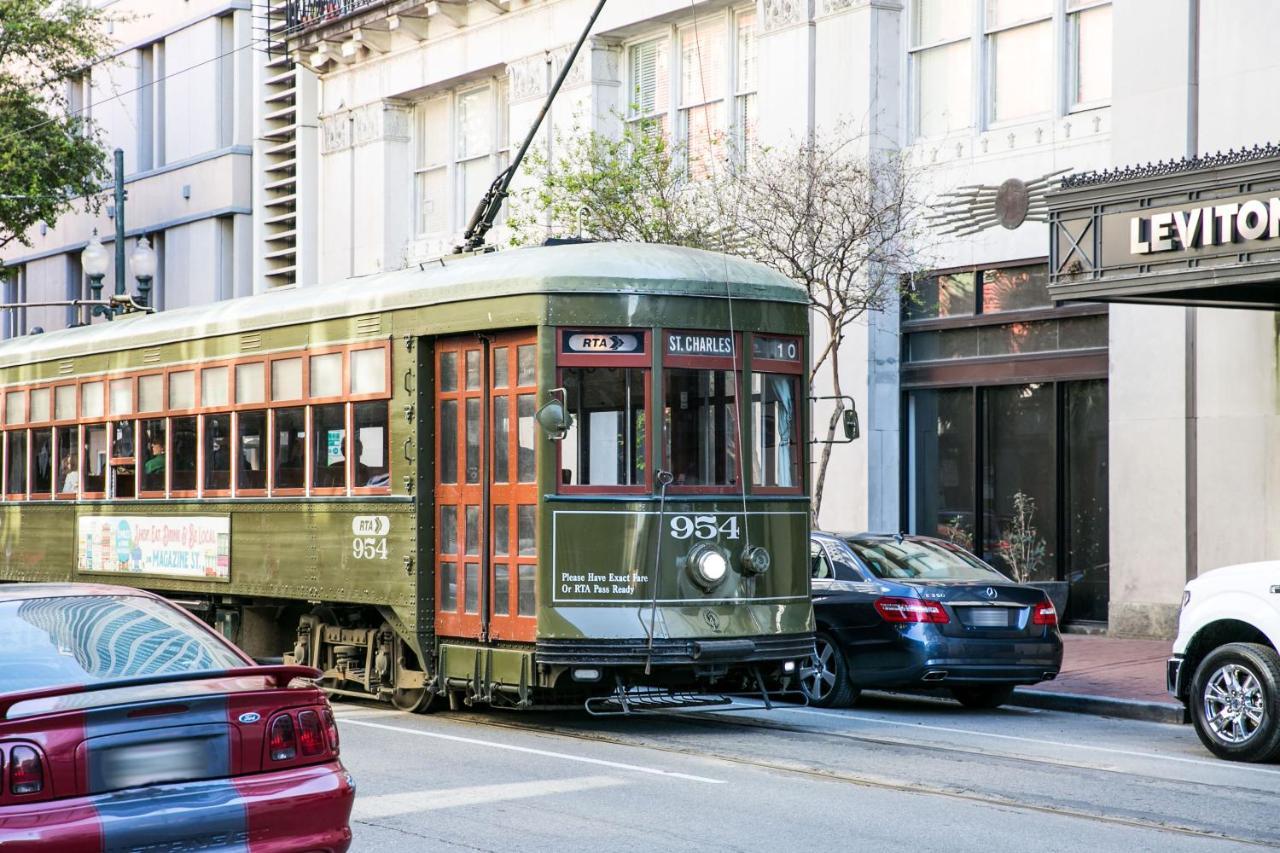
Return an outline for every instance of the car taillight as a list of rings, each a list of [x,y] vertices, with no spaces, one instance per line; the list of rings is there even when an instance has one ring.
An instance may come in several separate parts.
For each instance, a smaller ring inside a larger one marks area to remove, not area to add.
[[[269,750],[271,759],[276,761],[289,760],[295,758],[297,754],[297,744],[292,716],[285,714],[281,714],[272,721],[269,736]]]
[[[1058,619],[1055,607],[1051,602],[1046,601],[1037,604],[1033,610],[1032,619],[1033,624],[1038,625],[1057,625]]]
[[[941,603],[912,598],[894,597],[883,597],[876,600],[875,607],[882,618],[891,623],[949,623],[949,617]]]
[[[323,712],[326,730],[330,746],[336,755],[339,750],[339,734],[334,717],[331,711],[327,709]]]
[[[24,795],[38,793],[44,789],[43,764],[38,753],[34,748],[26,746],[15,746],[10,753],[10,792],[15,795]]]
[[[299,740],[301,751],[304,756],[317,755],[324,751],[325,743],[319,717],[315,711],[306,710],[299,713],[298,717],[299,727]]]

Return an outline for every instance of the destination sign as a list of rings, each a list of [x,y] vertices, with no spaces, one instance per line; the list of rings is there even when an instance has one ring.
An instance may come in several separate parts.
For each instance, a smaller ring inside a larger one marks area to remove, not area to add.
[[[732,356],[734,351],[732,336],[727,334],[696,334],[671,332],[666,335],[666,353],[672,355],[718,356],[727,357]]]
[[[634,333],[614,332],[574,332],[565,334],[562,352],[570,353],[617,354],[626,353],[643,353],[643,335]]]
[[[769,337],[757,335],[753,338],[752,347],[753,358],[781,361],[800,361],[800,351],[798,342],[794,339]]]

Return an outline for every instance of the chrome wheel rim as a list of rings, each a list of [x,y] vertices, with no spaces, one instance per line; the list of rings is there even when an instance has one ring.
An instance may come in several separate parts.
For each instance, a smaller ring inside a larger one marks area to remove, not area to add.
[[[1202,696],[1204,718],[1208,727],[1214,736],[1225,743],[1234,745],[1243,744],[1255,736],[1262,727],[1265,715],[1265,698],[1261,682],[1249,668],[1231,662],[1218,668],[1207,681]]]
[[[810,666],[803,670],[801,677],[804,691],[810,701],[821,701],[830,695],[835,686],[836,674],[833,660],[835,652],[834,646],[819,638],[815,643],[815,654],[810,661]]]

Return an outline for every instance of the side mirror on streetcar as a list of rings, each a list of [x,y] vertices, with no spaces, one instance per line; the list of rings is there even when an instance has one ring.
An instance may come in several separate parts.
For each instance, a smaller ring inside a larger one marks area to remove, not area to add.
[[[850,403],[850,408],[843,411],[843,426],[846,439],[851,442],[860,438],[860,427],[857,412],[851,398]]]
[[[563,398],[566,389],[561,388],[551,389],[552,397],[537,410],[534,418],[552,442],[562,440],[573,425],[573,417],[568,411]],[[560,397],[554,396],[559,392]]]
[[[815,438],[810,441],[814,444],[823,444],[850,443],[860,438],[860,425],[855,400],[850,396],[818,396],[810,397],[810,403],[825,400],[840,400],[844,406],[841,415],[841,421],[844,435],[843,440],[835,439],[828,440]]]

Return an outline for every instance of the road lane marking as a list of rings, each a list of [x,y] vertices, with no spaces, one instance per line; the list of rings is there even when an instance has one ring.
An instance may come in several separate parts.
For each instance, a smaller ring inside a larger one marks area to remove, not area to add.
[[[553,758],[659,776],[712,784],[725,784],[726,780],[715,779],[657,768],[605,760],[528,747],[507,744],[460,736],[371,722],[366,720],[344,719],[343,724],[350,726],[359,726],[390,731],[489,748]]]
[[[390,817],[414,813],[529,798],[587,791],[627,784],[624,780],[606,776],[588,776],[574,778],[462,787],[357,797],[352,818],[365,820]]]
[[[774,710],[865,722],[953,734],[960,734],[1032,744],[1070,749],[1081,749],[1110,754],[1147,759],[1152,759],[1203,766],[1232,771],[1240,770],[1269,775],[1280,775],[1280,770],[1264,768],[1237,762],[1228,763],[1106,747],[1080,743],[1071,743],[927,724],[891,720],[854,714],[844,714],[807,708],[783,708],[775,705]]]

